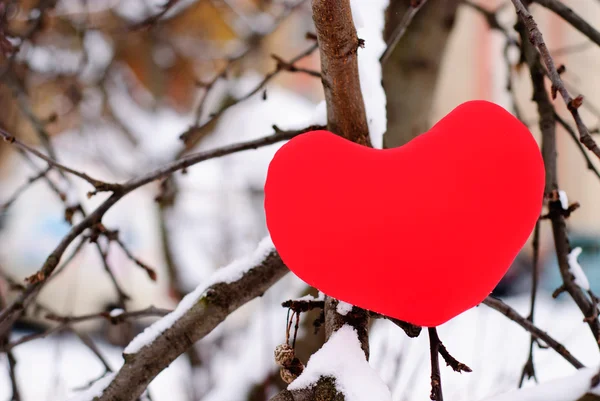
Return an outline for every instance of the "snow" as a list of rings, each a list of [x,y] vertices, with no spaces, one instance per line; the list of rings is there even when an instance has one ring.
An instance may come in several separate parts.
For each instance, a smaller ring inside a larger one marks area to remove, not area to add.
[[[561,204],[561,207],[565,210],[567,210],[569,206],[568,196],[567,195],[565,191],[561,190],[558,191],[559,195],[559,199]]]
[[[310,357],[306,369],[297,379],[288,386],[288,390],[298,390],[311,387],[322,377],[331,377],[335,378],[336,389],[344,395],[346,401],[392,401],[390,391],[374,369],[369,365],[361,348],[357,333],[351,326],[345,325],[332,335],[322,348]]]
[[[129,345],[124,349],[124,354],[133,354],[137,352],[145,346],[151,343],[161,334],[166,330],[174,325],[187,311],[191,309],[204,294],[208,288],[217,283],[231,283],[242,278],[247,272],[262,262],[268,254],[274,250],[274,246],[269,236],[266,236],[260,243],[254,252],[248,256],[237,260],[225,267],[217,270],[207,281],[199,285],[196,289],[185,296],[178,305],[175,310],[154,323],[133,339]]]
[[[342,301],[339,301],[337,306],[336,309],[337,313],[344,316],[351,312],[353,305],[350,304]]]
[[[569,271],[573,274],[574,278],[574,282],[584,290],[589,291],[590,287],[589,281],[586,275],[578,261],[578,258],[582,251],[582,247],[576,247],[569,253],[568,257]]]
[[[387,128],[386,105],[386,99],[385,92],[381,84],[382,80],[382,69],[379,59],[387,47],[382,37],[385,21],[385,11],[390,0],[352,0],[351,5],[353,18],[359,38],[365,40],[365,47],[358,50],[358,66],[361,88],[366,111],[371,141],[374,148],[383,148],[383,136]]]
[[[529,333],[496,311],[484,305],[471,309],[439,327],[438,331],[441,340],[452,355],[473,369],[471,373],[458,374],[441,361],[440,367],[445,398],[452,400],[476,401],[514,390],[518,385],[522,367],[527,360],[530,338]],[[370,363],[390,389],[394,400],[418,401],[428,399],[430,390],[429,345],[426,333],[422,333],[418,338],[410,339],[399,328],[388,321],[376,319],[369,333],[371,350]],[[564,301],[552,299],[550,292],[540,291],[536,302],[535,323],[568,349],[575,357],[588,367],[600,366],[600,356],[596,342],[587,327],[582,324],[581,313],[576,305],[565,297]],[[577,370],[551,349],[541,349],[534,347],[534,363],[537,377],[541,383],[573,375]],[[502,299],[524,317],[529,313],[530,303],[529,293],[516,297]],[[524,388],[536,385],[532,379],[524,383]]]
[[[324,301],[325,297],[325,296],[320,290],[317,297],[313,297],[312,295],[308,294],[302,297],[294,299],[296,300],[294,301]]]
[[[124,310],[119,308],[117,308],[112,310],[111,311],[109,315],[111,316],[109,317],[117,317],[124,313]]]
[[[95,382],[92,386],[70,398],[68,401],[93,401],[95,397],[101,396],[103,392],[108,386],[111,382],[115,375],[114,373],[110,373]]]
[[[486,399],[485,401],[575,401],[584,395],[589,392],[600,395],[600,387],[596,387],[594,390],[590,389],[591,385],[591,378],[598,373],[598,369],[585,368],[578,371],[573,375],[541,384],[534,387],[517,390],[506,393]]]

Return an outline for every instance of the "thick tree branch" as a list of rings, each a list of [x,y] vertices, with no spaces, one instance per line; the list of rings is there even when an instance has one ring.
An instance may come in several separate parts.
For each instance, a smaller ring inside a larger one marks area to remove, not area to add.
[[[247,302],[261,295],[288,272],[276,251],[273,249],[261,258],[256,255],[250,257],[258,263],[233,281],[223,280],[206,287],[200,294],[190,293],[173,313],[174,322],[156,335],[149,343],[139,344],[139,350],[133,353],[126,349],[124,354],[125,362],[110,384],[97,401],[134,401],[142,394],[154,377],[199,340],[209,333],[231,313]],[[217,270],[216,275],[236,274],[237,264],[233,263],[227,267]],[[189,303],[189,309],[178,316],[178,309]],[[167,315],[164,319],[168,319],[172,315]],[[233,270],[228,273],[226,269]],[[159,330],[151,328],[147,330]],[[160,321],[155,324],[161,325]]]
[[[358,69],[357,52],[362,43],[357,35],[353,20],[349,0],[312,0],[313,18],[316,27],[321,59],[322,78],[327,108],[328,130],[352,141],[367,146],[371,146],[363,98],[361,90]]]
[[[358,70],[357,52],[362,43],[357,35],[352,16],[349,0],[312,0],[313,18],[316,28],[321,60],[321,71],[327,109],[328,129],[332,132],[352,141],[365,146],[371,146],[363,98],[360,85]],[[347,324],[356,330],[361,347],[367,359],[369,355],[368,336],[369,312],[353,306],[348,313],[339,313],[337,300],[326,296],[324,308],[326,336],[328,340],[334,332]],[[335,377],[322,377],[309,388],[291,391],[284,390],[272,399],[294,401],[309,400],[332,401],[344,401],[344,395],[338,392],[335,386]]]

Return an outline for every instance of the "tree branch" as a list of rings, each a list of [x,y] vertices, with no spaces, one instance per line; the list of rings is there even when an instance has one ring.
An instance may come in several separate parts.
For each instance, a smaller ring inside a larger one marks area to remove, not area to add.
[[[302,130],[282,131],[275,127],[276,132],[272,135],[262,138],[224,147],[209,151],[192,154],[181,159],[167,164],[151,172],[122,184],[120,190],[114,193],[76,225],[72,227],[68,234],[64,237],[45,261],[41,269],[35,274],[36,280],[32,282],[24,289],[23,293],[6,308],[0,311],[0,336],[9,331],[15,321],[22,315],[24,311],[38,293],[54,271],[65,251],[74,240],[87,229],[100,222],[105,213],[124,196],[137,188],[203,161],[235,153],[244,150],[255,149],[289,139],[305,132],[324,128],[319,126],[312,126]]]
[[[363,98],[359,81],[357,54],[358,48],[362,45],[362,41],[358,38],[352,17],[349,0],[313,0],[312,6],[313,12],[313,19],[316,27],[318,42],[320,50],[322,78],[327,108],[328,130],[354,142],[367,146],[371,146]]]
[[[401,21],[395,29],[390,38],[387,42],[387,46],[384,52],[380,57],[380,61],[383,65],[385,63],[406,31],[408,27],[411,23],[414,17],[419,11],[423,5],[428,1],[426,0],[410,0],[410,4],[408,10],[404,14]]]
[[[570,8],[560,1],[554,0],[532,0],[536,3],[552,11],[568,22],[568,23],[595,43],[600,46],[600,32],[588,23]]]
[[[195,291],[187,295],[175,311],[150,327],[128,346],[124,352],[125,363],[117,373],[110,384],[98,398],[98,401],[132,401],[139,398],[153,378],[195,343],[209,333],[231,313],[247,302],[261,295],[288,272],[276,251],[272,247],[265,256],[265,249],[260,248],[244,262],[235,262],[217,271],[210,280],[213,284],[206,286],[202,285]],[[244,271],[240,271],[246,263],[256,263]]]
[[[532,322],[520,315],[512,308],[501,300],[488,296],[482,303],[501,313],[511,320],[515,322],[533,335],[537,339],[542,341],[553,349],[573,366],[578,369],[585,367],[582,363],[573,356],[564,346],[554,339],[544,331],[535,326]]]
[[[555,110],[545,89],[544,78],[544,71],[540,61],[540,57],[544,60],[549,71],[551,78],[555,75],[557,80],[552,79],[553,87],[559,90],[567,102],[568,94],[561,81],[535,22],[527,10],[519,0],[512,0],[523,23],[517,27],[522,39],[522,47],[525,58],[530,69],[534,93],[532,98],[537,104],[540,117],[539,125],[542,135],[542,154],[546,172],[545,195],[549,202],[549,211],[548,216],[551,220],[555,247],[559,267],[565,290],[569,293],[584,315],[596,341],[600,341],[600,325],[594,304],[580,287],[575,284],[571,274],[568,259],[568,255],[571,249],[568,238],[564,212],[561,203],[558,198],[558,189]],[[569,107],[574,117],[579,118],[577,108]],[[580,140],[585,144],[583,139],[580,132]],[[541,53],[536,52],[534,45]]]
[[[436,401],[443,401],[443,396],[441,384],[441,375],[439,365],[440,341],[437,332],[436,328],[428,328],[430,344],[431,373],[431,390],[430,399]]]
[[[558,72],[554,62],[543,39],[542,33],[538,29],[537,24],[521,0],[511,0],[517,12],[518,16],[525,25],[529,33],[529,40],[539,51],[543,61],[547,69],[549,77],[552,83],[552,97],[555,98],[557,92],[560,94],[572,115],[576,123],[579,134],[580,141],[600,159],[600,149],[592,138],[588,129],[579,114],[578,109],[583,104],[583,96],[580,95],[573,99],[568,92]]]

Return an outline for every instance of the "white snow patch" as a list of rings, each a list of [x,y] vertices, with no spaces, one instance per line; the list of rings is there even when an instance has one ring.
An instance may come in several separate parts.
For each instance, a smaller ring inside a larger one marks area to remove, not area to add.
[[[573,274],[574,278],[574,282],[584,290],[589,291],[590,287],[589,281],[586,275],[578,261],[578,258],[582,251],[582,247],[576,247],[569,253],[568,257],[569,271]]]
[[[109,314],[111,318],[112,317],[117,317],[124,313],[124,310],[119,308],[114,308],[116,309],[111,310]]]
[[[92,401],[97,397],[101,396],[104,390],[106,389],[113,379],[116,373],[110,373],[98,380],[91,386],[87,389],[81,392],[70,398],[68,401]]]
[[[339,301],[337,306],[336,309],[337,313],[344,316],[351,312],[353,305],[350,304],[342,301]]]
[[[193,291],[183,298],[175,310],[153,324],[133,339],[131,343],[124,350],[123,354],[132,354],[137,352],[145,346],[151,343],[161,334],[170,327],[195,305],[209,287],[217,283],[231,283],[242,278],[244,274],[262,262],[269,253],[274,250],[274,246],[269,235],[260,242],[260,243],[254,252],[250,255],[239,259],[220,269],[213,273],[207,281],[201,284]]]
[[[344,394],[346,401],[391,401],[391,394],[388,388],[367,361],[361,348],[357,333],[351,326],[345,325],[332,335],[319,351],[311,356],[303,373],[293,382],[288,386],[288,390],[298,390],[311,387],[322,377],[334,377],[337,390]]]
[[[565,191],[561,190],[558,191],[559,195],[559,199],[561,203],[561,207],[565,210],[567,210],[569,206],[568,196],[567,195]]]
[[[382,70],[379,59],[387,47],[382,35],[385,21],[385,11],[390,0],[373,0],[369,1],[359,0],[351,0],[351,6],[358,37],[365,41],[365,47],[358,50],[358,65],[360,82],[366,111],[371,141],[374,148],[383,148],[383,138],[387,125],[385,92],[381,84],[382,78]]]
[[[573,401],[577,400],[584,395],[589,392],[600,395],[600,388],[590,389],[591,385],[591,378],[599,371],[596,369],[585,368],[580,370],[571,376],[558,379],[543,383],[534,387],[511,391],[485,400],[487,401]]]
[[[308,294],[302,297],[296,299],[293,301],[323,301],[324,299],[324,297],[320,291],[319,294],[317,297],[315,297],[310,294]]]

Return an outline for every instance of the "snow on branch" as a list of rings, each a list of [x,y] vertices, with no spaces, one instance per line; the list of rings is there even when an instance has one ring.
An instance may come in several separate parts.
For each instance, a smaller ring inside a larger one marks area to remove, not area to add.
[[[361,347],[357,332],[354,328],[348,325],[344,325],[331,336],[321,349],[311,356],[303,373],[293,382],[288,387],[288,391],[299,391],[314,387],[321,378],[331,378],[337,391],[343,394],[345,401],[361,401],[365,400],[378,401],[391,401],[391,392],[382,380],[369,364]]]
[[[219,283],[231,283],[240,280],[250,269],[254,268],[262,262],[270,253],[274,251],[274,247],[270,237],[263,239],[253,254],[241,259],[235,261],[226,267],[218,270],[205,282],[201,284],[193,291],[185,296],[180,302],[175,310],[153,324],[147,328],[132,340],[130,344],[124,350],[123,354],[134,354],[140,351],[140,349],[152,343],[158,336],[171,327],[195,305],[200,301],[210,287]]]
[[[252,254],[216,271],[211,278],[183,299],[174,311],[152,325],[133,340],[124,352],[124,364],[111,382],[97,399],[101,401],[126,401],[138,399],[155,376],[159,373],[196,342],[208,334],[232,312],[247,302],[261,295],[289,271],[282,261],[273,246],[270,237],[266,237]]]
[[[374,148],[383,148],[383,136],[387,128],[386,105],[386,97],[382,82],[382,68],[380,59],[386,48],[386,44],[383,38],[383,33],[385,22],[385,11],[388,6],[389,0],[373,0],[369,1],[359,0],[351,0],[351,9],[357,32],[358,38],[364,42],[364,48],[359,49],[358,64],[361,91],[364,101],[371,143]]]
[[[574,277],[574,283],[586,291],[590,291],[590,286],[589,281],[586,275],[578,261],[578,258],[582,251],[582,247],[576,247],[568,254],[568,258],[569,270]]]

